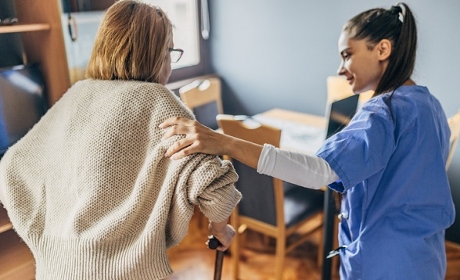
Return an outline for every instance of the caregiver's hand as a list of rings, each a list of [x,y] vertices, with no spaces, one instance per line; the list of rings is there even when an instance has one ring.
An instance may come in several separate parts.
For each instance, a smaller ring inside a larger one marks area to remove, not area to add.
[[[221,155],[226,154],[227,150],[225,148],[232,137],[215,131],[205,126],[194,120],[178,117],[173,117],[164,121],[159,127],[167,130],[162,139],[166,139],[174,135],[186,135],[186,137],[173,144],[166,152],[165,156],[170,157],[173,159],[179,159],[191,154],[200,152],[203,153],[217,155]]]

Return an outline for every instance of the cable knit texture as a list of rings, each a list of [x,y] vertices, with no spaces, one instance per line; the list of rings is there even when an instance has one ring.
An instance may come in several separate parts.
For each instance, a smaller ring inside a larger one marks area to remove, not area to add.
[[[163,279],[172,273],[166,253],[167,248],[176,245],[185,237],[195,204],[212,221],[219,222],[227,218],[242,196],[233,186],[238,177],[231,164],[214,156],[202,154],[194,154],[180,160],[171,160],[164,157],[167,148],[181,136],[177,136],[161,141],[164,131],[157,126],[165,119],[174,116],[193,118],[192,114],[174,94],[159,84],[134,81],[116,81],[84,80],[75,84],[20,141],[10,148],[1,161],[0,181],[4,196],[2,200],[15,229],[33,252],[36,262],[36,279]]]

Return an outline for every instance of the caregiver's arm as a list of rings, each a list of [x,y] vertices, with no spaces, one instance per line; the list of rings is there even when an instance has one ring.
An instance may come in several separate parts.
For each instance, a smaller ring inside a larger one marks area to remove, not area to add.
[[[199,152],[216,155],[227,155],[255,169],[260,173],[275,177],[291,183],[314,189],[318,189],[339,179],[335,172],[331,169],[328,163],[319,157],[289,151],[276,148],[270,145],[263,146],[225,134],[219,133],[202,125],[197,121],[177,117],[168,119],[159,126],[162,128],[168,128],[163,138],[168,138],[174,135],[179,134],[186,135],[186,137],[178,141],[169,148],[165,155],[174,159],[178,159],[188,155]]]
[[[276,148],[271,145],[265,144],[259,159],[257,170],[259,173],[272,176],[294,184],[308,188],[317,189],[336,181],[339,179],[337,175],[332,169],[326,161],[319,157],[312,155],[304,154]]]

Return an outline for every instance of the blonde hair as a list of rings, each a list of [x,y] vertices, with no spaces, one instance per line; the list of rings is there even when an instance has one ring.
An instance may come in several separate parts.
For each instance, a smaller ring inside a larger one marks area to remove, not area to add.
[[[159,7],[155,7],[135,0],[124,0],[115,3],[107,10],[98,32],[86,73],[87,78],[110,80],[135,80],[153,82],[157,83],[162,70],[165,65],[167,55],[169,55],[169,46],[172,45],[172,24],[165,14]]]

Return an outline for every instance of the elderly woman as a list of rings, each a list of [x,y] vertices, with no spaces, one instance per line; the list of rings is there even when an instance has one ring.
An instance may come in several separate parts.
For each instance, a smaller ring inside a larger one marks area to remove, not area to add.
[[[172,25],[164,12],[159,8],[135,1],[119,1],[108,9],[101,25],[87,71],[87,79],[76,83],[63,96],[31,130],[28,134],[7,151],[1,162],[0,171],[0,200],[5,207],[16,231],[30,248],[36,259],[36,279],[163,279],[172,273],[166,253],[167,249],[179,243],[186,235],[195,204],[209,218],[211,233],[221,241],[220,251],[229,247],[235,230],[227,224],[228,218],[241,196],[234,186],[237,176],[231,164],[215,156],[196,154],[175,162],[164,156],[168,147],[183,136],[162,141],[164,133],[159,124],[171,116],[194,117],[175,95],[164,87],[171,73],[171,59],[177,60],[183,52],[173,47]]]

